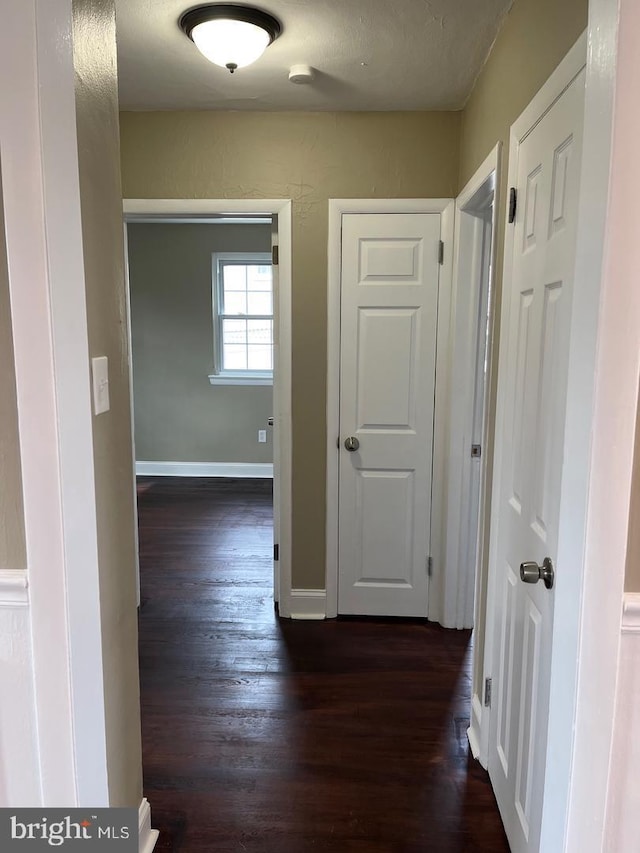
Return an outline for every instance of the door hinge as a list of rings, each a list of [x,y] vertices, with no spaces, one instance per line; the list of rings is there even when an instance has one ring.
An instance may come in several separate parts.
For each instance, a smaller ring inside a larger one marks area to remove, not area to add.
[[[480,458],[481,456],[482,451],[481,446],[480,444],[473,444],[471,447],[471,457],[474,458]]]
[[[273,549],[273,560],[275,561],[279,561],[279,544],[274,544]]]
[[[279,246],[277,245],[273,245],[272,250],[272,265],[278,265],[279,263]]]
[[[443,266],[444,260],[444,243],[441,239],[439,242],[438,257],[438,263]]]
[[[484,704],[485,707],[491,707],[492,691],[492,677],[485,678]]]
[[[517,203],[517,191],[515,187],[510,187],[509,204],[509,213],[508,220],[509,224],[514,223],[516,217]]]
[[[430,578],[431,577],[433,572],[433,558],[430,556],[428,556],[426,562],[427,574]]]

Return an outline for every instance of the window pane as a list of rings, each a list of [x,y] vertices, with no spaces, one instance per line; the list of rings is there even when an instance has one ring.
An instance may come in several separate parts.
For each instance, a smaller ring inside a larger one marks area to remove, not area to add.
[[[223,344],[223,370],[243,370],[247,369],[247,351],[245,345],[227,344]]]
[[[224,302],[223,313],[228,314],[247,314],[247,297],[246,292],[232,292],[226,291],[224,297]]]
[[[246,275],[247,267],[243,265],[231,264],[223,264],[222,269],[224,290],[225,294],[229,291],[242,291],[246,290],[247,282]]]
[[[270,345],[272,342],[272,326],[273,324],[271,320],[249,320],[247,323],[247,339],[250,344],[265,344]]]
[[[248,368],[251,370],[272,370],[273,364],[272,358],[273,348],[269,345],[249,345],[248,350]]]
[[[247,331],[246,327],[247,323],[245,320],[235,320],[225,319],[223,322],[223,340],[224,344],[245,344]]]
[[[249,290],[268,292],[272,291],[272,272],[270,266],[261,266],[253,265],[247,267],[247,286]]]
[[[217,307],[220,325],[221,371],[257,371],[271,372],[273,368],[273,311],[272,268],[269,262],[253,260],[248,256],[246,262],[237,263],[230,259],[217,261],[220,280],[220,298]]]
[[[270,292],[256,292],[250,291],[248,294],[248,314],[272,315],[272,296]],[[228,311],[228,313],[236,313],[234,312]]]

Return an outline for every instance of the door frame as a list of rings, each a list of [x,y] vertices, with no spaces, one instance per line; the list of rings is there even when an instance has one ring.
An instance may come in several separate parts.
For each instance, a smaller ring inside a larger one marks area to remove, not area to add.
[[[477,593],[484,542],[484,526],[482,514],[489,453],[489,435],[490,393],[492,373],[492,348],[495,307],[495,281],[501,150],[498,142],[456,199],[453,284],[451,315],[451,403],[447,490],[446,547],[443,598],[443,626],[450,628],[471,628],[485,618],[478,608]],[[489,317],[487,344],[487,370],[485,379],[478,521],[475,534],[469,528],[471,472],[471,448],[475,399],[477,387],[477,366],[478,308],[483,295],[481,287],[477,300],[468,300],[469,281],[476,282],[483,275],[484,247],[479,246],[478,221],[487,218],[482,214],[491,207],[491,243],[489,252],[490,274],[486,298]],[[462,556],[469,553],[475,535],[478,556],[474,565],[466,565]]]
[[[453,260],[454,200],[449,198],[434,199],[329,199],[327,314],[327,432],[326,465],[326,618],[336,618],[338,611],[338,574],[339,488],[339,455],[336,444],[339,434],[340,346],[342,214],[441,214],[441,238],[445,244],[439,284],[436,359],[436,387],[434,417],[431,554],[435,571],[429,581],[429,613],[424,616],[437,620],[440,612],[439,602],[432,606],[432,590],[437,584],[439,568],[443,566],[444,535],[443,528],[445,515],[443,506],[446,483],[446,464],[448,420],[449,327]]]
[[[274,595],[277,599],[279,614],[284,617],[291,617],[292,491],[292,431],[291,368],[292,334],[291,298],[292,280],[292,203],[290,199],[138,199],[124,198],[123,202],[124,222],[133,222],[142,218],[157,217],[160,222],[169,218],[202,220],[208,216],[231,215],[261,215],[277,216],[279,254],[278,265],[278,289],[275,334],[278,345],[273,382],[273,411],[278,439],[278,453],[274,455],[274,466],[278,464],[279,484],[280,488],[278,506],[273,508],[279,521],[279,561],[274,566]]]

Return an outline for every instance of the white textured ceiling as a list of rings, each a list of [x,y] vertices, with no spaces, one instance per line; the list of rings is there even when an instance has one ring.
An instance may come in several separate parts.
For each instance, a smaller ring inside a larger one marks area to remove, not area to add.
[[[266,0],[253,3],[280,18],[284,32],[254,65],[231,74],[207,61],[178,27],[178,18],[187,9],[199,3],[182,0],[116,0],[121,108],[134,110],[215,109],[246,110],[409,110],[460,109],[464,104],[512,0]],[[296,85],[288,81],[288,67],[301,62],[315,67],[317,75],[311,85]]]

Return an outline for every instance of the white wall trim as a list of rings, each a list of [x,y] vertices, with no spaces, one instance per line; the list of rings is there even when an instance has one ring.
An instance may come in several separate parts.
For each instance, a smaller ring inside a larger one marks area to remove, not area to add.
[[[172,216],[161,214],[156,215],[130,214],[127,221],[138,224],[182,224],[233,225],[244,225],[271,224],[271,217],[262,217],[249,215],[245,216],[228,216],[222,215],[212,216],[200,215],[202,216],[176,215]]]
[[[341,230],[343,213],[441,213],[441,234],[445,244],[444,260],[440,274],[440,293],[438,315],[436,402],[434,440],[434,499],[432,505],[432,538],[431,549],[436,575],[443,563],[442,518],[438,515],[443,499],[438,500],[439,491],[444,489],[444,458],[446,454],[447,429],[444,414],[448,399],[449,321],[453,252],[454,204],[453,199],[329,199],[327,310],[327,404],[326,539],[326,615],[329,619],[338,615],[338,539],[339,455],[335,444],[339,432],[341,257]],[[429,617],[437,619],[431,612],[432,592],[429,588]]]
[[[440,623],[443,618],[443,596],[445,564],[447,505],[446,499],[449,438],[449,417],[451,382],[451,319],[454,247],[455,200],[437,200],[437,205],[442,205],[441,216],[441,238],[444,243],[444,252],[439,281],[434,418],[433,467],[431,513],[431,535],[430,554],[432,558],[433,573],[429,581],[427,618]]]
[[[207,463],[138,461],[135,465],[136,475],[143,476],[177,477],[260,478],[273,478],[273,464],[269,463]]]
[[[147,799],[143,798],[140,804],[139,811],[139,853],[151,853],[154,849],[159,836],[159,832],[151,828],[151,810],[150,805]]]
[[[462,246],[463,219],[475,196],[492,181],[493,194],[491,261],[493,274],[489,286],[489,328],[487,344],[488,365],[485,392],[478,520],[478,540],[476,544],[476,565],[467,569],[474,574],[473,583],[460,583],[462,562],[459,557],[470,553],[470,532],[467,521],[461,530],[461,518],[468,519],[469,513],[462,517],[461,511],[471,483],[469,464],[476,376],[468,377],[468,365],[475,360],[475,354],[467,348],[465,340],[477,326],[477,318],[471,317],[466,302],[462,301],[462,322],[457,333],[453,331],[452,355],[453,371],[460,356],[464,366],[463,379],[471,379],[459,389],[456,377],[452,377],[452,394],[462,390],[459,413],[451,404],[451,440],[449,460],[447,552],[445,575],[448,583],[457,594],[454,600],[455,610],[447,615],[447,588],[444,597],[444,626],[484,628],[485,637],[487,632],[487,611],[482,605],[480,590],[487,567],[483,567],[485,521],[489,510],[484,501],[487,479],[490,474],[488,466],[490,398],[492,377],[498,367],[493,358],[493,336],[498,308],[494,286],[497,256],[498,213],[500,205],[500,176],[502,144],[498,142],[456,199],[456,225],[454,273],[454,292],[455,306],[452,312],[452,330],[456,329],[460,300],[461,251],[469,252],[469,246]],[[486,768],[488,760],[490,710],[484,706],[485,658],[477,659],[474,652],[474,669],[472,677],[472,699],[471,722],[468,734],[474,757]],[[464,458],[457,458],[455,446],[456,439]],[[465,612],[470,603],[472,608],[471,625]],[[474,600],[467,601],[470,592]]]
[[[483,764],[481,755],[482,751],[481,735],[482,729],[483,706],[477,694],[473,694],[471,705],[471,719],[469,728],[467,730],[467,735],[473,758],[479,761],[482,765],[486,767],[486,760]]]
[[[630,851],[635,849],[640,835],[640,775],[637,770],[640,763],[640,685],[640,595],[628,593],[624,597],[617,678],[615,717],[604,842],[603,849],[607,851]]]
[[[43,806],[89,802],[96,806],[108,806],[107,764],[92,431],[79,182],[70,0],[52,0],[46,3],[30,0],[5,8],[0,36],[1,157],[3,166],[3,185],[20,435],[37,729],[40,772],[40,802]]]
[[[228,374],[208,374],[209,383],[213,386],[273,386],[273,376],[268,377],[255,375],[232,375]]]
[[[135,428],[133,415],[134,411],[134,396],[132,352],[131,309],[130,276],[128,233],[126,223],[123,222],[123,240],[125,284],[125,296],[126,300],[125,311],[128,360],[128,374],[129,402],[131,414],[130,420],[131,434],[131,447],[132,463],[135,472],[135,459],[136,455],[135,442]],[[136,588],[136,602],[139,609],[141,602],[139,528],[137,492],[137,485],[135,475],[132,479],[134,522],[135,556]]]
[[[291,201],[287,199],[202,199],[190,198],[168,199],[142,199],[124,198],[123,208],[127,221],[137,222],[170,221],[174,218],[194,223],[200,221],[208,222],[207,216],[225,216],[233,217],[237,214],[262,214],[266,217],[281,213]]]
[[[32,659],[32,645],[29,627],[30,619],[29,609],[25,602],[4,601],[3,592],[0,588],[0,670],[2,674],[2,707],[0,713],[0,801],[3,807],[41,804],[40,767],[38,757],[38,739]]]
[[[28,578],[26,570],[2,570],[0,573],[0,606],[23,606],[28,604],[29,599],[28,582]]]
[[[291,618],[298,620],[321,620],[326,618],[326,590],[304,589],[293,589],[291,593]]]
[[[442,625],[451,628],[471,628],[474,624],[474,593],[476,586],[476,566],[471,564],[469,557],[475,550],[476,531],[470,531],[472,464],[480,464],[480,506],[482,501],[487,452],[486,446],[488,398],[485,402],[483,453],[478,463],[474,463],[470,454],[473,439],[478,321],[478,310],[482,292],[478,284],[483,256],[477,245],[480,225],[479,211],[472,207],[475,196],[483,193],[483,205],[492,204],[492,237],[490,261],[494,280],[496,247],[500,151],[502,146],[498,143],[456,199],[456,210],[451,320],[451,396],[447,482],[446,552],[445,557],[442,611]],[[485,392],[488,397],[491,371],[489,366]],[[484,615],[475,611],[475,622],[484,621]],[[487,357],[491,360],[491,334],[488,341]],[[489,296],[494,297],[493,281],[489,281]],[[481,540],[477,548],[481,555],[483,544]],[[483,522],[478,511],[478,526]]]
[[[640,593],[626,593],[624,599],[623,608],[622,629],[622,633],[640,633]]]
[[[276,326],[276,358],[274,376],[274,438],[278,441],[279,483],[279,534],[280,557],[277,567],[279,577],[276,587],[279,594],[278,609],[281,616],[288,617],[290,613],[292,542],[292,402],[291,395],[292,313],[292,203],[290,199],[123,199],[124,221],[139,221],[140,216],[162,220],[167,218],[184,217],[194,219],[222,215],[262,214],[271,217],[277,217],[279,252],[277,305],[274,313]]]

